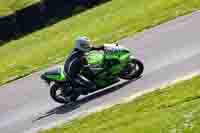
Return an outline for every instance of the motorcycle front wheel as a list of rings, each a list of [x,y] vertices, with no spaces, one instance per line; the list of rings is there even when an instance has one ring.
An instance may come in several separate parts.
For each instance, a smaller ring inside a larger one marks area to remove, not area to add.
[[[140,77],[144,70],[144,66],[142,62],[140,60],[136,59],[131,59],[131,60],[128,65],[121,74],[120,77],[121,78],[127,80],[129,80]]]

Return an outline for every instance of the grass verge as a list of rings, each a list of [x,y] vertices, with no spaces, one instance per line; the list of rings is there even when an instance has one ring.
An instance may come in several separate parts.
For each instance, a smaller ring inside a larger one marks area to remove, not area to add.
[[[137,98],[133,101],[125,104],[115,106],[109,109],[91,115],[85,118],[75,120],[64,125],[58,128],[55,128],[39,132],[42,133],[132,133],[134,132],[141,133],[199,133],[200,131],[200,75],[190,80],[180,82],[174,85],[156,91]]]
[[[41,0],[1,0],[0,3],[0,16],[4,16],[14,13],[15,11],[29,6],[40,1]]]
[[[77,36],[82,35],[86,35],[90,37],[97,43],[113,42],[120,39],[124,37],[133,35],[138,32],[142,31],[146,28],[152,27],[181,15],[191,12],[195,10],[200,9],[200,0],[156,0],[152,1],[146,0],[113,0],[105,4],[92,9],[51,26],[20,39],[16,41],[13,41],[0,47],[0,58],[1,62],[0,67],[0,84],[8,82],[38,70],[45,68],[50,65],[55,63],[62,62],[73,46],[73,41]]]

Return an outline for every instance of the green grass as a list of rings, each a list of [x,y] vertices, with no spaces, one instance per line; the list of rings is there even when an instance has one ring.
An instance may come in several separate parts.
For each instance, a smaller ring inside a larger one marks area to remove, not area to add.
[[[17,10],[27,7],[41,0],[1,0],[0,3],[0,16],[5,16],[13,13]]]
[[[87,117],[75,120],[71,122],[65,124],[57,128],[49,129],[40,133],[135,133],[133,132],[142,133],[200,133],[200,76],[186,81],[182,81],[175,85],[162,89],[156,91],[137,98],[135,100],[125,104],[118,105],[100,112],[91,115]]]
[[[1,84],[19,77],[44,68],[52,64],[59,63],[63,61],[73,46],[74,40],[77,36],[84,35],[91,37],[94,42],[97,43],[113,42],[127,36],[132,36],[138,32],[142,31],[146,28],[152,27],[181,15],[191,12],[195,10],[200,9],[200,0],[156,0],[152,1],[148,0],[112,0],[112,1],[72,17],[66,20],[60,22],[52,26],[36,32],[32,34],[20,39],[16,41],[13,41],[0,47],[0,84]]]

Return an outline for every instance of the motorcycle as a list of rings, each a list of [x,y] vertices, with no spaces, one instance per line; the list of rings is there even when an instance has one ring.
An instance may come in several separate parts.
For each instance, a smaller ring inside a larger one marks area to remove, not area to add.
[[[97,89],[90,92],[89,93],[95,92],[96,91],[107,87],[116,83],[120,81],[115,79],[119,79],[130,80],[140,77],[143,72],[144,68],[144,67],[143,63],[132,55],[130,50],[120,45],[116,44],[106,44],[103,51],[96,51],[94,50],[89,52],[85,54],[88,64],[81,70],[81,74],[93,81],[96,85]],[[74,83],[71,78],[64,73],[64,69],[63,65],[58,67],[52,70],[46,72],[41,75],[41,79],[43,80],[50,85],[50,94],[53,100],[59,103],[64,104],[71,102],[75,102],[80,95],[88,95],[88,93],[73,95],[77,92],[75,91],[74,91],[77,86],[81,89],[81,85],[74,85]]]

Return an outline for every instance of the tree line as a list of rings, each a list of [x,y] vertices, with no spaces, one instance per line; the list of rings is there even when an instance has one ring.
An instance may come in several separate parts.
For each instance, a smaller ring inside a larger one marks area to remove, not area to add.
[[[19,10],[12,14],[7,16],[4,16],[0,17],[0,45],[2,45],[11,40],[20,38],[21,37],[32,32],[42,28],[58,22],[59,21],[65,19],[83,11],[108,1],[110,0],[41,0],[40,2],[32,5],[23,9]]]

